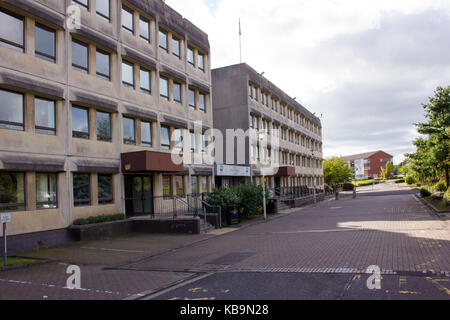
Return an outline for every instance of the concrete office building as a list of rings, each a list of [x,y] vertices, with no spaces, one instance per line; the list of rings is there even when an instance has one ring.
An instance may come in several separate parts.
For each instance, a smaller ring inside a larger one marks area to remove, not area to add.
[[[259,142],[249,138],[246,144],[246,156],[245,163],[239,164],[235,154],[235,162],[216,166],[216,186],[234,186],[244,181],[257,183],[261,183],[262,171],[262,163],[272,158],[279,164],[279,171],[268,177],[268,187],[273,188],[305,186],[323,188],[323,170],[321,120],[269,81],[246,64],[239,64],[212,70],[213,104],[214,128],[222,131],[224,136],[227,129],[241,129],[245,131],[252,129],[257,129],[269,136],[267,146],[261,146]],[[270,138],[279,133],[279,150],[272,150]]]
[[[377,178],[381,176],[382,172],[381,170],[386,168],[387,161],[393,163],[393,156],[381,150],[377,151],[359,154],[342,157],[346,161],[349,167],[353,169],[354,174],[355,178],[361,178],[372,177]]]
[[[28,239],[27,244],[51,245],[63,241],[67,234],[66,228],[76,219],[105,214],[124,213],[128,216],[158,214],[155,202],[178,195],[196,194],[210,191],[214,180],[213,165],[176,165],[171,162],[170,150],[180,146],[181,138],[171,139],[174,132],[180,137],[182,132],[193,131],[195,122],[201,121],[204,131],[212,127],[210,52],[208,36],[160,0],[1,0],[0,8],[0,213],[12,212],[12,222],[7,226],[13,242],[19,234]],[[71,29],[66,22],[66,9],[75,3],[81,10],[81,28]],[[205,145],[203,134],[191,134],[196,153],[201,153]]]

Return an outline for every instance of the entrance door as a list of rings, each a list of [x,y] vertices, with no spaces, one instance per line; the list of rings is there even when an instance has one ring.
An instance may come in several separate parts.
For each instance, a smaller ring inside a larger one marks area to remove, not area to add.
[[[125,188],[126,212],[127,216],[135,216],[152,215],[154,211],[153,210],[153,201],[152,180],[152,176],[125,176]]]

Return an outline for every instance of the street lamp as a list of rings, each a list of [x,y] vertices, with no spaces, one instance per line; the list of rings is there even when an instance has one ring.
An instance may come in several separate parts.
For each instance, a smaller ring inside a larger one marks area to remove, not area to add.
[[[313,182],[313,186],[314,190],[313,191],[314,199],[314,203],[317,203],[316,196],[316,180],[314,176],[314,147],[311,148],[312,156],[312,158],[313,162],[312,160]]]

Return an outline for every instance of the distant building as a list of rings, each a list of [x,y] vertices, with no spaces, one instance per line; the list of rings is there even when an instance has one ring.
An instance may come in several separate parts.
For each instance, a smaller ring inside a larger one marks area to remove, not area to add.
[[[359,154],[342,157],[346,161],[350,168],[354,168],[354,173],[356,178],[373,177],[377,178],[381,176],[381,170],[385,168],[387,162],[393,162],[393,156],[381,150],[377,151]]]

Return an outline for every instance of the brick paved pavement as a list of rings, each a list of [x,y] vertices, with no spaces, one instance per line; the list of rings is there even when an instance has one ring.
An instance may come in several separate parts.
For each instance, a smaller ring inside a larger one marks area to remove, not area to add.
[[[147,295],[208,272],[216,272],[256,274],[341,274],[348,281],[371,265],[379,265],[384,274],[394,274],[398,277],[407,274],[427,272],[448,273],[450,269],[450,232],[448,222],[436,219],[421,203],[415,200],[409,189],[379,185],[373,192],[369,189],[355,199],[343,194],[340,201],[330,201],[275,217],[268,222],[251,223],[231,233],[190,236],[148,235],[131,235],[114,239],[71,244],[55,248],[25,253],[24,256],[47,259],[53,262],[27,269],[0,271],[0,299],[110,299],[139,298],[139,292]],[[65,290],[67,262],[81,265],[83,290]],[[445,279],[430,278],[429,283],[448,295],[448,284]],[[355,279],[354,288],[358,285]]]

